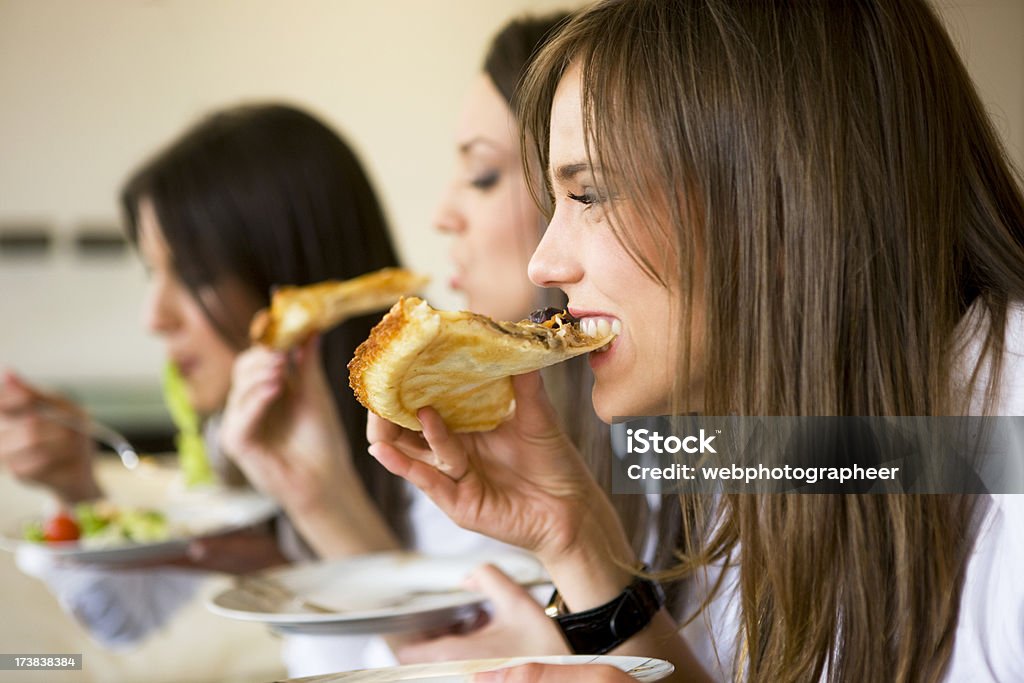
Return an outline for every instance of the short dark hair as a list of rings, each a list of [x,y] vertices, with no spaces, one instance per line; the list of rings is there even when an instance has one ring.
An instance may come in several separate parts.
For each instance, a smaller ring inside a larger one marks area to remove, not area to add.
[[[240,106],[218,111],[200,121],[129,176],[120,198],[130,239],[137,241],[139,203],[150,200],[179,276],[225,340],[239,350],[248,345],[247,324],[255,311],[234,311],[220,288],[229,283],[244,290],[258,306],[267,306],[272,287],[348,278],[398,263],[384,215],[367,175],[354,152],[337,133],[315,117],[290,105],[265,104]],[[325,335],[322,344],[322,360],[356,467],[370,495],[400,537],[407,538],[405,490],[401,481],[364,456],[366,413],[348,389],[346,365],[358,344],[368,336],[379,315],[351,320]]]

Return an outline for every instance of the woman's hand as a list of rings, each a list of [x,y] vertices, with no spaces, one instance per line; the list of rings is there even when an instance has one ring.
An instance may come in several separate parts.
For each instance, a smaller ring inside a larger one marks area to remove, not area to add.
[[[371,414],[367,433],[371,452],[390,472],[402,476],[425,492],[457,524],[536,553],[541,558],[558,555],[577,542],[577,535],[605,499],[575,447],[565,435],[544,390],[539,372],[513,378],[517,409],[514,417],[489,433],[451,434],[435,410],[426,407],[417,414],[423,426],[423,434],[404,429]]]
[[[575,613],[589,610],[614,600],[633,579],[636,558],[610,501],[591,476],[582,459],[558,425],[556,414],[545,394],[539,372],[513,378],[516,403],[516,415],[492,432],[460,435],[449,433],[435,410],[423,409],[418,414],[424,433],[413,432],[371,415],[368,427],[370,451],[388,470],[410,481],[426,493],[456,524],[533,551],[548,571],[566,606]],[[709,681],[664,608],[655,615],[648,626],[613,652],[620,654],[664,658],[678,667],[672,681]],[[629,681],[627,674],[605,667],[542,667],[530,665],[491,674],[481,680],[556,683],[560,681]],[[519,613],[513,618],[527,618],[530,628],[539,628],[530,614]],[[446,639],[445,646],[452,646],[456,641]]]
[[[419,487],[458,525],[534,552],[545,565],[568,603],[577,611],[602,604],[617,595],[631,580],[628,568],[636,559],[611,503],[591,475],[579,453],[565,435],[544,390],[539,372],[513,378],[517,413],[492,432],[457,435],[449,433],[439,415],[431,409],[423,409],[417,414],[423,426],[422,434],[404,429],[371,414],[368,426],[369,452],[389,470]]]
[[[599,665],[571,666],[536,664],[527,664],[500,670],[477,674],[473,678],[473,683],[577,683],[582,680],[591,683],[632,683],[635,679],[615,667]]]
[[[101,493],[92,469],[94,446],[89,438],[38,413],[42,409],[66,415],[69,420],[84,419],[85,415],[81,408],[63,398],[47,394],[33,387],[10,371],[5,371],[0,379],[0,462],[19,480],[47,487],[55,493],[64,504],[71,504],[99,497]]]
[[[258,346],[241,353],[234,366],[233,379],[220,433],[221,446],[256,488],[277,499],[305,539],[322,556],[342,556],[397,547],[397,542],[370,500],[352,463],[349,449],[320,360],[318,338],[312,338],[296,352],[294,372],[290,372],[288,355]]]
[[[450,635],[400,646],[394,652],[401,664],[466,659],[536,655],[565,655],[570,654],[560,630],[526,590],[514,582],[493,565],[484,565],[469,576],[463,585],[468,590],[480,593],[488,597],[492,612],[490,619],[479,628],[463,635]]]

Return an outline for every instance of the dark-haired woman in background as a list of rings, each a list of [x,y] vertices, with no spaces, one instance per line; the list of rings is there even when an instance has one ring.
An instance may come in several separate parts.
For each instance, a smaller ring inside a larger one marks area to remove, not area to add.
[[[346,279],[397,263],[381,207],[356,156],[335,132],[307,113],[288,106],[266,105],[227,109],[203,119],[133,174],[121,195],[129,232],[150,274],[144,324],[165,342],[167,357],[178,367],[191,405],[204,420],[206,447],[216,469],[230,479],[232,459],[252,484],[276,498],[287,514],[271,528],[192,546],[192,559],[204,567],[243,572],[288,560],[346,556],[401,547],[422,549],[453,552],[494,543],[456,528],[427,500],[411,512],[407,485],[364,457],[366,414],[347,387],[345,365],[379,316],[357,318],[306,344],[290,357],[262,349],[247,350],[249,322],[276,285],[302,285],[328,279]],[[197,575],[177,568],[113,571],[36,565],[28,570],[46,579],[65,604],[102,641],[115,645],[133,644],[164,623],[198,586]],[[6,438],[0,439],[0,457],[23,478],[48,486],[66,504],[101,495],[91,468],[91,444],[54,424],[36,422],[27,407],[49,399],[13,376],[4,384],[1,427]],[[385,646],[378,639],[307,636],[286,638],[284,655],[292,675],[304,675],[391,662]],[[42,424],[48,433],[31,431]]]

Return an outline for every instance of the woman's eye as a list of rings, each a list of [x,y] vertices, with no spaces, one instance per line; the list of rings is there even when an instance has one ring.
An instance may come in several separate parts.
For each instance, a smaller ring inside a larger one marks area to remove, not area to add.
[[[486,190],[490,189],[496,185],[501,175],[496,171],[487,173],[471,178],[470,185],[479,190]]]
[[[568,198],[587,206],[599,203],[600,199],[595,191],[588,190],[580,194],[576,194],[570,191],[567,195]]]

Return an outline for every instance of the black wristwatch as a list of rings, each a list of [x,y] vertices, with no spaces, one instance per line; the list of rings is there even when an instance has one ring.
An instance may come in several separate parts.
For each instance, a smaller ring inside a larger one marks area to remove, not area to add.
[[[565,613],[565,607],[556,589],[545,612],[556,621],[574,654],[605,654],[646,628],[654,616],[665,604],[665,596],[660,584],[638,576],[620,595],[604,605],[578,613]]]

